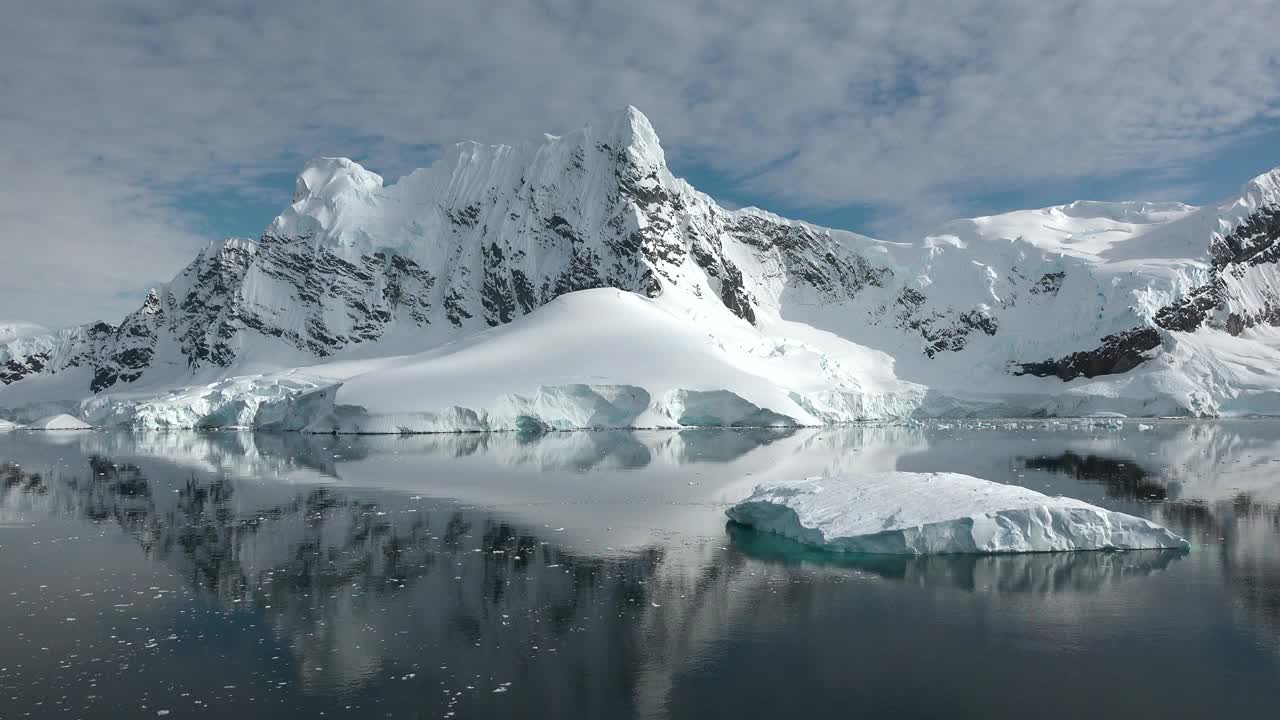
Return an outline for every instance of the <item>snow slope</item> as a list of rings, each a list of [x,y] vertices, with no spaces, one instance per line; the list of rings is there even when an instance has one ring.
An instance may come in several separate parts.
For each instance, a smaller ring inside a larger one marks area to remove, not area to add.
[[[41,431],[86,430],[92,429],[92,426],[73,416],[65,414],[58,414],[39,419],[31,423],[26,429]]]
[[[657,301],[614,289],[585,290],[556,299],[532,316],[426,353],[382,362],[347,381],[337,392],[338,411],[307,426],[315,432],[420,432],[450,430],[540,430],[601,427],[755,426],[821,424],[822,418],[810,410],[823,403],[824,394],[839,384],[858,386],[860,372],[833,377],[821,348],[774,342],[728,314],[696,324]],[[863,410],[841,419],[864,419],[910,408],[919,395],[899,382],[885,387],[850,389],[848,405]],[[874,378],[876,366],[870,365],[863,376]]]
[[[997,483],[955,473],[921,473],[887,472],[761,485],[750,496],[725,511],[730,519],[758,530],[776,533],[797,541],[841,552],[904,554],[1043,552],[1075,550],[1189,548],[1187,541],[1148,520],[1108,510],[1065,497],[1052,497],[1021,487]]]
[[[139,427],[241,426],[376,431],[578,427],[584,424],[827,423],[906,416],[1127,414],[1132,415],[1280,414],[1280,359],[1274,327],[1280,323],[1280,169],[1256,178],[1222,204],[1198,208],[1176,203],[1084,202],[948,223],[916,243],[892,243],[793,221],[753,208],[728,211],[671,174],[655,131],[643,115],[631,107],[575,132],[513,147],[462,143],[392,185],[347,158],[320,158],[298,175],[294,200],[257,240],[234,238],[212,244],[124,320],[0,339],[0,409],[22,421],[55,412],[72,412],[100,424]]]

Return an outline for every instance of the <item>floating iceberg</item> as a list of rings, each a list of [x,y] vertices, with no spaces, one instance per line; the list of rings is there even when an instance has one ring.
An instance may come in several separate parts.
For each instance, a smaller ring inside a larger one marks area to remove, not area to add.
[[[806,546],[776,534],[757,532],[741,525],[731,524],[727,530],[735,547],[751,558],[769,563],[797,564],[849,569],[887,579],[930,588],[944,587],[985,594],[1020,594],[1095,593],[1126,581],[1164,571],[1186,554],[1178,549],[1115,553],[1100,552],[898,555],[829,552],[820,547]]]
[[[91,430],[92,426],[76,417],[66,414],[58,414],[42,418],[30,424],[26,429],[35,430]]]
[[[5,432],[15,430],[23,427],[9,420],[0,418],[0,432]]]
[[[1103,509],[1075,499],[1048,496],[1028,489],[954,473],[883,472],[844,478],[817,477],[801,481],[759,485],[751,496],[729,508],[726,514],[734,522],[835,551],[887,554],[996,553],[1070,551],[1075,550],[1190,548],[1186,540],[1148,520]]]

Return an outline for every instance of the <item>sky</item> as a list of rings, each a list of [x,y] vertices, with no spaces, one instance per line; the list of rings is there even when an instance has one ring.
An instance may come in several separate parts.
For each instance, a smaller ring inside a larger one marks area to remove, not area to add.
[[[100,0],[0,0],[0,318],[59,326],[98,319],[115,321],[135,308],[149,287],[171,279],[206,242],[229,235],[256,236],[290,200],[294,175],[311,156],[348,156],[392,180],[433,160],[444,146],[463,140],[510,144],[575,129],[602,114],[635,104],[655,124],[673,171],[729,206],[756,205],[794,217],[892,239],[916,239],[941,220],[1086,199],[1217,201],[1280,161],[1280,0],[1004,0],[796,2],[737,0],[590,2],[586,0],[417,1]]]

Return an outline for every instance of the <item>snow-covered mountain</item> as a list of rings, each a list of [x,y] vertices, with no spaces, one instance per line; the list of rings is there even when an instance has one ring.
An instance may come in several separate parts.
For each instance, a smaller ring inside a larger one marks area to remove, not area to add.
[[[644,115],[630,108],[574,133],[517,147],[464,143],[392,185],[348,159],[312,160],[298,177],[294,201],[256,241],[236,238],[212,244],[125,320],[0,340],[0,405],[18,418],[68,407],[95,423],[140,426],[249,425],[345,432],[726,424],[814,424],[911,415],[1144,414],[1208,415],[1280,412],[1280,276],[1280,169],[1257,178],[1221,206],[1086,202],[949,223],[916,243],[892,243],[793,221],[753,208],[729,211],[670,173],[655,132]]]

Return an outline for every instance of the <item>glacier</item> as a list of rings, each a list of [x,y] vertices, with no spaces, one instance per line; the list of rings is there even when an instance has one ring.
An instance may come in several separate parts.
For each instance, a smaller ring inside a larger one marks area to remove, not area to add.
[[[750,496],[731,506],[725,513],[734,522],[836,552],[907,555],[1012,553],[1098,550],[1189,549],[1188,541],[1145,519],[1108,510],[1070,498],[1048,496],[1029,489],[950,472],[921,473],[892,471],[769,483],[757,486]]]
[[[543,432],[579,428],[819,425],[900,418],[1097,415],[1206,417],[1280,415],[1280,168],[1248,181],[1237,196],[1203,208],[1168,202],[1081,202],[945,223],[917,240],[892,242],[782,218],[759,208],[726,209],[670,172],[657,132],[640,111],[628,107],[573,132],[516,146],[459,143],[430,165],[390,183],[348,158],[313,159],[298,174],[293,201],[256,239],[232,238],[210,244],[125,319],[50,330],[15,321],[0,324],[0,417],[19,423],[66,412],[101,427],[149,429],[233,427],[347,433],[486,431]]]

